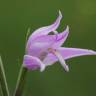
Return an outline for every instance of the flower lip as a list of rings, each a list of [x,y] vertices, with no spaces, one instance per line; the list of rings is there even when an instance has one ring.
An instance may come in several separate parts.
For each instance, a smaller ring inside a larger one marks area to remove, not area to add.
[[[69,72],[69,68],[67,64],[66,64],[64,59],[62,55],[55,49],[49,48],[48,51],[56,56],[61,64],[64,68],[66,72]]]

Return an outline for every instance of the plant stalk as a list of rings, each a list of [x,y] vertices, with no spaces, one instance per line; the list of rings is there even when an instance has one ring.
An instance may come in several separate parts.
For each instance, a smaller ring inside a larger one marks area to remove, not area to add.
[[[2,88],[0,88],[2,91],[2,96],[9,96],[9,92],[7,83],[5,73],[4,68],[1,57],[0,55],[0,87]]]
[[[14,95],[12,96],[22,96],[24,88],[25,82],[26,82],[27,70],[28,72],[27,68],[23,67],[23,65],[21,65],[21,67],[18,78],[16,86]]]

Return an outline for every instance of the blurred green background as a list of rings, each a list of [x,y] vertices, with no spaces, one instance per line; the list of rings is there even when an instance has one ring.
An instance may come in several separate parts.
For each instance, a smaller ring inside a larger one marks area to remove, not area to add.
[[[15,85],[22,60],[24,55],[25,47],[25,41],[27,30],[30,26],[32,32],[36,29],[43,26],[52,24],[54,22],[58,15],[58,10],[61,10],[63,17],[60,28],[59,27],[58,31],[62,31],[68,24],[70,27],[70,34],[64,46],[83,48],[89,49],[96,50],[96,0],[0,0],[0,53],[2,56],[6,73],[8,83],[10,92],[12,94],[15,87]],[[87,56],[83,57],[80,57],[67,60],[67,64],[69,64],[70,68],[70,72],[66,73],[60,64],[58,63],[50,67],[47,67],[45,71],[41,73],[38,71],[29,72],[27,80],[26,89],[24,92],[24,96],[96,96],[96,56]]]

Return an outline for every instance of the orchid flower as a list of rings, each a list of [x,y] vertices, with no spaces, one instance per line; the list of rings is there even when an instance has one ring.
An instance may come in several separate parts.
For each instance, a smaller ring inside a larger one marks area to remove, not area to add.
[[[59,61],[62,66],[64,67],[65,71],[69,72],[69,68],[67,64],[66,65],[66,60],[74,57],[86,55],[96,55],[96,52],[91,50],[86,49],[74,48],[61,47],[66,40],[68,36],[69,32],[69,27],[67,26],[65,30],[63,32],[59,33],[57,32],[57,28],[59,27],[61,19],[62,19],[62,15],[60,11],[59,10],[59,15],[56,20],[53,24],[48,26],[42,27],[33,32],[32,35],[29,36],[26,47],[26,54],[24,56],[23,65],[30,70],[35,70],[40,69],[40,71],[44,71],[46,67],[47,66],[51,65],[58,61]],[[51,35],[48,33],[53,33],[53,35]]]

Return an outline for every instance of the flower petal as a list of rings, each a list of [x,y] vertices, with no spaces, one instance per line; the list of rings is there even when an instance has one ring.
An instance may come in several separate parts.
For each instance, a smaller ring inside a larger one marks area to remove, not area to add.
[[[51,25],[43,27],[40,28],[33,32],[29,39],[29,41],[31,37],[32,39],[39,36],[44,35],[46,35],[51,32],[56,30],[58,27],[62,18],[62,15],[60,11],[59,10],[59,15],[55,22]]]
[[[50,53],[49,53],[43,61],[43,63],[47,66],[54,64],[57,60],[58,62],[58,58],[54,55]]]
[[[28,55],[31,55],[36,57],[40,56],[42,52],[44,52],[53,45],[56,41],[56,36],[54,35],[45,35],[41,36],[37,37],[37,38],[29,43],[28,41],[26,49]]]
[[[96,55],[96,52],[92,50],[85,49],[75,48],[64,48],[62,47],[57,50],[62,54],[62,56],[66,59],[67,59],[80,56],[89,55]]]
[[[69,26],[67,26],[67,27],[62,33],[58,33],[57,36],[57,40],[55,44],[54,43],[54,48],[56,48],[62,46],[63,42],[64,43],[68,36],[69,32]]]
[[[75,57],[87,55],[96,55],[96,51],[86,49],[74,48],[64,48],[60,47],[62,48],[57,49],[61,54],[65,60],[68,59]],[[58,58],[52,54],[50,52],[43,61],[43,63],[47,65],[51,65],[58,61]]]
[[[45,70],[45,66],[41,60],[40,62],[40,59],[36,58],[38,57],[35,57],[28,55],[24,55],[24,62],[23,60],[24,67],[28,68],[30,70],[36,70],[40,68],[40,71],[44,71]]]

